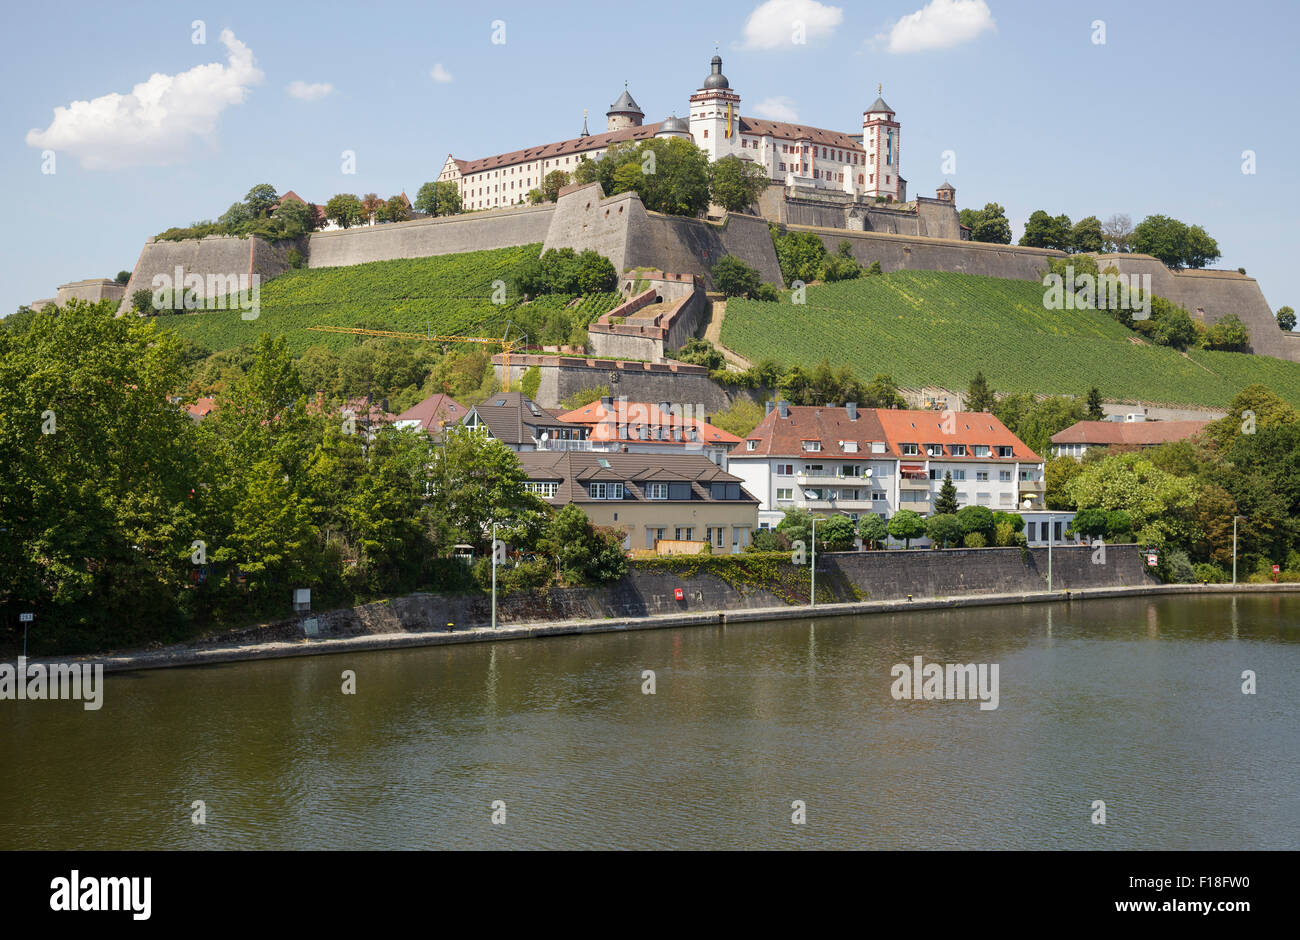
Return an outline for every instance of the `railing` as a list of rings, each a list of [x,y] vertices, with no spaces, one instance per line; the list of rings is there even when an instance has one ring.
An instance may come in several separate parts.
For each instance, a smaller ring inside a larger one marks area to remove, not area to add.
[[[1019,491],[1023,493],[1045,493],[1045,481],[1034,481],[1020,480],[1017,484]]]
[[[572,439],[550,439],[546,440],[537,440],[536,445],[538,450],[547,451],[605,451],[612,450],[614,445],[610,442],[598,442],[590,440]]]
[[[926,478],[914,478],[902,477],[900,480],[900,488],[904,490],[917,491],[929,491],[933,482]]]

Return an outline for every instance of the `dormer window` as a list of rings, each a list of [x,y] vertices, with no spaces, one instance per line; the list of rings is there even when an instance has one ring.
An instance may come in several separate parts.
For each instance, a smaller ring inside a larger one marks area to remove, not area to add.
[[[977,457],[988,457],[990,454],[990,449],[988,445],[974,445],[974,455]]]
[[[806,452],[820,452],[822,448],[820,440],[807,440],[802,442],[802,449]]]
[[[950,446],[951,455],[955,457],[963,457],[967,456],[966,445],[962,444],[954,444]]]
[[[997,446],[997,457],[1008,458],[1013,457],[1013,448],[1010,446]]]
[[[746,440],[746,447],[747,451],[754,451],[757,449],[759,442],[756,440]]]
[[[842,441],[841,446],[844,453],[857,453],[859,450],[859,444],[855,441]]]
[[[928,456],[933,457],[941,457],[943,454],[943,448],[941,444],[931,443],[926,445],[926,451]]]
[[[886,446],[884,442],[871,442],[871,454],[882,454],[886,453]]]
[[[903,443],[900,445],[901,449],[901,453],[905,456],[915,456],[919,455],[919,449],[917,443]]]

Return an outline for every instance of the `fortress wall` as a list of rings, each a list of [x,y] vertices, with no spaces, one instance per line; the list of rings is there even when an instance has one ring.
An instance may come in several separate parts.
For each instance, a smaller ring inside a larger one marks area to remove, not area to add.
[[[402,258],[415,258],[516,246],[544,241],[556,206],[545,205],[500,210],[456,216],[314,233],[310,236],[308,265],[312,268],[344,266]]]
[[[1300,362],[1300,349],[1277,328],[1276,320],[1255,279],[1232,271],[1196,270],[1172,271],[1156,258],[1140,254],[1095,255],[1100,269],[1115,266],[1121,274],[1150,275],[1152,292],[1186,308],[1195,319],[1210,325],[1225,316],[1235,313],[1250,332],[1252,352]]]
[[[258,242],[265,248],[272,247],[254,237],[210,236],[201,239],[178,241],[158,241],[151,239],[145,244],[125,291],[119,313],[130,309],[132,294],[141,289],[153,290],[153,277],[164,274],[173,279],[178,265],[187,274],[215,274],[226,276],[250,275],[256,269],[264,280],[282,273],[289,266],[278,259],[275,252],[263,251],[258,261]]]
[[[857,232],[838,229],[791,226],[792,230],[808,231],[820,237],[829,252],[834,252],[842,240],[850,241],[856,259],[866,266],[877,260],[886,273],[898,270],[933,270],[1026,280],[1040,280],[1051,259],[1065,256],[1061,251],[957,240],[895,235],[871,231]]]
[[[637,219],[637,227],[645,228],[645,210],[636,194],[628,192],[604,199],[600,183],[573,184],[562,188],[543,240],[543,251],[567,247],[577,251],[594,250],[608,258],[620,274],[626,267],[642,265],[675,271],[670,265],[628,260],[628,240],[633,217]]]
[[[762,281],[774,284],[779,288],[785,286],[766,220],[755,216],[729,214],[725,220],[722,232],[722,242],[726,253],[734,256],[758,270]]]
[[[541,380],[535,401],[543,407],[556,408],[562,400],[577,392],[603,385],[608,387],[613,396],[625,396],[631,401],[665,401],[703,406],[709,415],[726,409],[739,398],[753,399],[753,393],[743,389],[728,391],[713,382],[703,367],[678,363],[651,363],[620,361],[592,357],[527,355],[511,358],[512,385],[533,365],[539,366]],[[498,378],[502,378],[501,357],[493,356]]]

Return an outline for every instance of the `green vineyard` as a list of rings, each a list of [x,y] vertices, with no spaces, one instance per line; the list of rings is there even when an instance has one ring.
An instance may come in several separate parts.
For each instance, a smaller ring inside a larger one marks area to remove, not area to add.
[[[537,323],[553,311],[564,310],[576,324],[584,325],[621,301],[616,291],[578,298],[548,295],[525,304],[506,287],[505,304],[494,303],[494,281],[509,284],[512,272],[523,262],[538,257],[540,244],[424,258],[393,260],[345,267],[292,270],[262,285],[258,319],[244,320],[238,310],[200,312],[159,318],[162,324],[175,329],[181,336],[213,352],[252,343],[260,333],[284,334],[294,355],[313,345],[339,350],[354,341],[347,336],[308,332],[308,326],[326,325],[483,336],[502,335],[507,321]]]
[[[1081,395],[1095,385],[1106,398],[1152,403],[1226,406],[1238,389],[1262,382],[1291,403],[1300,405],[1300,364],[1249,354],[1194,350],[1186,352],[1147,344],[1141,337],[1101,311],[1044,309],[1042,286],[1038,283],[941,272],[902,271],[889,274],[808,287],[805,305],[792,305],[787,291],[778,304],[729,299],[721,334],[722,344],[753,362],[768,358],[790,365],[812,366],[828,357],[833,365],[848,364],[864,379],[882,371],[906,386],[938,385],[951,389],[965,389],[978,369],[998,391]]]

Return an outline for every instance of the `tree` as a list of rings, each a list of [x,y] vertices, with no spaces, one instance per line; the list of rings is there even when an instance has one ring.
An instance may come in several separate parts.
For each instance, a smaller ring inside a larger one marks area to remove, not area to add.
[[[1135,227],[1131,243],[1134,251],[1154,256],[1171,268],[1200,268],[1220,257],[1218,245],[1200,226],[1189,226],[1181,221],[1159,214],[1147,217]]]
[[[436,216],[438,212],[438,186],[436,182],[425,182],[419,189],[412,207],[417,211],[426,213],[430,216]]]
[[[442,446],[434,451],[432,465],[432,495],[430,499],[431,514],[447,529],[448,541],[472,544],[478,552],[487,552],[491,537],[489,524],[493,521],[509,526],[517,523],[522,515],[535,509],[535,502],[524,488],[527,478],[513,452],[497,439],[483,435],[460,425],[444,431]]]
[[[977,371],[969,386],[965,403],[967,412],[993,412],[996,402],[996,396],[981,371]]]
[[[1276,317],[1279,329],[1286,331],[1290,331],[1294,330],[1297,322],[1294,310],[1289,306],[1283,306],[1277,310]]]
[[[672,358],[678,361],[704,366],[711,372],[725,369],[726,363],[725,356],[712,343],[705,339],[692,337],[678,350],[672,354]]]
[[[964,537],[965,533],[961,523],[955,514],[937,513],[925,520],[925,533],[935,548],[947,548],[960,543]]]
[[[728,297],[746,296],[755,292],[759,286],[760,278],[758,271],[731,255],[726,255],[719,259],[712,269],[713,278],[716,288]]]
[[[244,201],[250,215],[254,219],[268,217],[279,199],[274,186],[267,184],[258,184],[251,188],[247,194]]]
[[[971,240],[976,241],[990,243],[1010,244],[1012,235],[1010,224],[1005,215],[1005,210],[997,203],[988,203],[980,213],[978,220],[972,227]]]
[[[858,400],[862,407],[869,408],[906,408],[906,402],[900,393],[896,382],[889,374],[877,373],[865,387],[861,396]]]
[[[572,583],[599,582],[615,580],[626,572],[626,556],[621,547],[622,537],[611,538],[608,530],[595,528],[580,506],[570,503],[562,508],[551,518],[540,546],[547,554],[556,559],[565,579]]]
[[[888,522],[887,529],[889,535],[905,541],[905,547],[910,549],[910,539],[919,538],[925,534],[925,524],[923,518],[913,510],[903,509],[893,515]]]
[[[956,517],[961,526],[963,533],[967,535],[977,533],[984,537],[986,544],[994,541],[996,524],[992,510],[986,506],[970,505],[959,510]]]
[[[1053,218],[1042,210],[1037,210],[1029,217],[1019,244],[1023,246],[1068,250],[1072,247],[1072,232],[1069,217],[1064,215]]]
[[[129,282],[132,272],[127,270],[119,271],[115,279],[116,283],[124,286]],[[1290,308],[1282,308],[1286,310]]]
[[[714,203],[721,206],[728,212],[744,212],[756,204],[760,196],[768,187],[769,179],[766,171],[756,163],[731,155],[710,164],[708,169],[710,197]]]
[[[742,438],[749,434],[764,418],[763,408],[759,404],[744,398],[739,398],[727,409],[712,416],[709,422],[721,429]]]
[[[809,232],[788,232],[784,234],[777,234],[773,226],[773,242],[783,277],[788,285],[797,280],[807,283],[813,281],[819,276],[826,257],[826,247],[819,237]]]
[[[1187,538],[1191,531],[1187,519],[1196,499],[1196,486],[1191,480],[1175,477],[1159,469],[1141,453],[1124,453],[1108,456],[1082,468],[1081,472],[1066,484],[1066,492],[1080,511],[1095,507],[1109,511],[1119,509],[1127,511],[1140,540],[1155,544]]]
[[[1106,536],[1108,532],[1108,513],[1100,508],[1093,507],[1079,510],[1075,515],[1071,525],[1071,529],[1089,539]]]
[[[1120,213],[1110,216],[1102,226],[1102,230],[1105,246],[1110,252],[1121,253],[1130,251],[1133,234],[1133,227],[1131,219],[1127,214]]]
[[[1213,350],[1245,352],[1249,349],[1250,339],[1247,329],[1236,314],[1229,314],[1209,326],[1204,337],[1205,348]]]
[[[1182,350],[1197,344],[1199,337],[1195,324],[1186,309],[1158,296],[1151,298],[1151,314],[1148,320],[1136,322],[1135,326],[1159,344]]]
[[[1071,233],[1071,252],[1102,252],[1105,246],[1106,240],[1101,221],[1095,216],[1087,216],[1075,224]]]
[[[384,206],[384,202],[377,194],[372,192],[364,195],[361,200],[361,204],[363,220],[368,223],[372,223],[377,220],[377,217],[380,211]]]
[[[835,513],[826,518],[819,524],[818,533],[818,549],[826,551],[845,551],[852,550],[855,546],[855,530],[852,520],[846,515],[839,513]]]
[[[388,222],[400,222],[410,220],[410,210],[404,197],[399,194],[391,197],[384,203],[380,210],[380,220]]]
[[[957,498],[957,491],[952,479],[951,471],[945,471],[944,478],[939,494],[935,502],[933,511],[937,515],[950,515],[955,516],[959,509]]]
[[[803,542],[806,550],[811,550],[812,526],[813,515],[806,510],[794,508],[785,511],[781,520],[775,528],[777,532],[785,536],[792,544],[799,541]]]
[[[868,513],[861,517],[858,524],[858,536],[868,548],[879,545],[885,541],[889,533],[885,521],[877,513]]]
[[[354,194],[337,194],[329,199],[325,206],[325,217],[342,228],[346,229],[358,224],[362,221],[363,209],[361,201]]]
[[[1045,490],[1045,507],[1052,510],[1069,511],[1075,508],[1073,501],[1069,498],[1066,491],[1069,481],[1084,470],[1081,462],[1069,456],[1061,456],[1047,461],[1044,472]]]
[[[550,202],[557,202],[559,190],[570,184],[570,175],[562,170],[553,170],[543,178],[540,189],[544,200]]]
[[[1094,386],[1089,391],[1087,397],[1087,411],[1089,420],[1100,421],[1104,419],[1105,415],[1103,408],[1102,398],[1099,389]]]
[[[272,220],[285,238],[298,238],[312,231],[317,227],[315,214],[309,206],[297,200],[289,199],[282,201],[273,211],[271,215]]]

